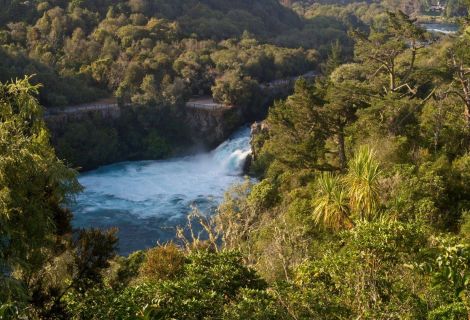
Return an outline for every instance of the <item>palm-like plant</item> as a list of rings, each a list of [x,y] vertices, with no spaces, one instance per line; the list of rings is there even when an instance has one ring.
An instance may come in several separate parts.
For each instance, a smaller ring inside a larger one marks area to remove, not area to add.
[[[353,159],[349,163],[349,170],[345,178],[348,188],[349,203],[352,212],[358,219],[370,221],[376,214],[379,202],[379,180],[381,172],[378,162],[375,159],[375,155],[374,151],[367,147],[361,147]]]
[[[351,228],[353,225],[352,221],[349,216],[350,212],[348,204],[347,194],[341,185],[341,182],[339,177],[328,172],[329,173],[322,173],[316,182],[317,190],[313,203],[314,208],[313,215],[314,222],[318,225],[322,225],[337,230],[343,228]]]

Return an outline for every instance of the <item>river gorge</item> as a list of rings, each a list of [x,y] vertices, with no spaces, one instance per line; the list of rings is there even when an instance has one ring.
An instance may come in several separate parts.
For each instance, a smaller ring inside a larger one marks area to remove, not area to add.
[[[195,207],[205,214],[213,214],[228,188],[233,184],[243,181],[243,168],[250,151],[250,129],[246,126],[239,129],[217,148],[212,151],[189,156],[153,161],[138,161],[124,162],[103,166],[95,170],[81,173],[79,180],[84,189],[77,197],[72,209],[74,213],[74,228],[87,228],[94,227],[103,229],[118,227],[119,253],[125,255],[137,250],[148,248],[162,242],[174,239],[177,226],[186,224],[186,216]],[[194,110],[191,116],[195,133],[204,126],[207,132],[199,130],[199,140],[220,141],[223,133],[215,134],[215,128],[224,127],[231,129],[214,111]],[[453,34],[458,26],[437,24],[422,24],[429,32]]]

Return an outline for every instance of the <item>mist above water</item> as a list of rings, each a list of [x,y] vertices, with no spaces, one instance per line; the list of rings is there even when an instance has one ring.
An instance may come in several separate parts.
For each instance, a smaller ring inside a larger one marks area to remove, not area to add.
[[[246,127],[237,132],[212,152],[187,157],[156,161],[144,161],[120,163],[107,166],[80,175],[79,180],[84,187],[84,192],[78,195],[76,203],[72,209],[74,213],[73,227],[92,227],[107,228],[115,226],[119,228],[119,246],[121,254],[127,254],[133,251],[154,246],[157,241],[165,241],[174,237],[176,225],[184,224],[193,204],[206,213],[213,211],[221,200],[225,191],[233,184],[242,181],[243,166],[250,152],[250,129]]]

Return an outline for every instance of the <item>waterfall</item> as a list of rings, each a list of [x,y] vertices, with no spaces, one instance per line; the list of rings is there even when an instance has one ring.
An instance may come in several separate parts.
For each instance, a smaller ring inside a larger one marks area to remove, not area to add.
[[[77,198],[76,204],[72,208],[74,215],[73,226],[78,227],[96,227],[107,228],[115,226],[119,227],[120,253],[125,254],[135,250],[142,249],[155,245],[156,241],[165,241],[174,237],[174,226],[185,223],[186,216],[194,204],[201,210],[208,213],[213,210],[222,199],[224,193],[230,186],[243,180],[242,173],[246,159],[250,152],[250,129],[246,127],[239,130],[212,152],[185,157],[156,161],[141,161],[120,163],[102,167],[94,171],[81,174],[79,180],[85,189]]]
[[[239,175],[243,173],[244,165],[248,156],[251,152],[250,143],[250,128],[244,128],[239,131],[212,152],[212,161],[221,168],[223,173],[230,175]]]

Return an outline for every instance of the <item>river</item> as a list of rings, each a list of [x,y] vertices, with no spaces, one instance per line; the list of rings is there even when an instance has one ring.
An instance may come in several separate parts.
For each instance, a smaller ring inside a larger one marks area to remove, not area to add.
[[[192,206],[196,206],[202,211],[210,214],[222,200],[224,192],[232,185],[243,180],[242,175],[243,167],[250,150],[250,129],[246,127],[239,130],[212,152],[185,157],[158,161],[147,161],[127,162],[110,165],[80,175],[79,180],[84,187],[84,191],[78,195],[72,210],[74,214],[73,227],[78,228],[96,227],[101,228],[119,227],[119,254],[126,255],[136,250],[154,246],[158,241],[162,242],[172,239],[175,234],[175,226],[186,224],[186,217]]]
[[[459,26],[455,24],[434,23],[425,23],[421,25],[428,31],[433,33],[450,34],[454,34],[458,32],[459,28]]]

